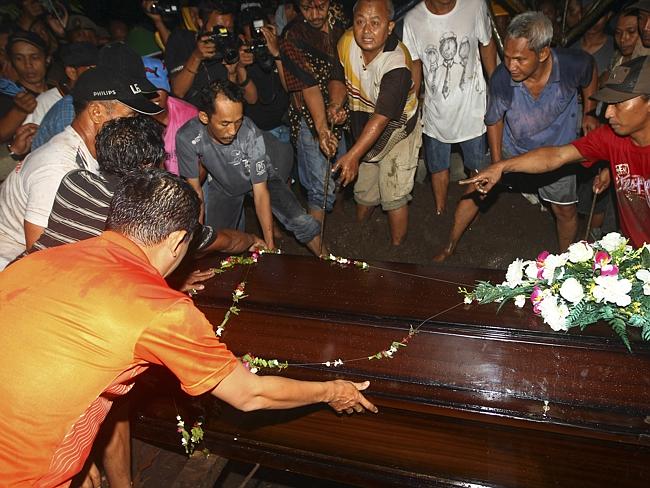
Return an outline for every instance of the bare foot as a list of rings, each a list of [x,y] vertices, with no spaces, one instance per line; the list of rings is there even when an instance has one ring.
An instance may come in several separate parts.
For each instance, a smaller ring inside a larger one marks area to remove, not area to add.
[[[446,247],[440,252],[433,257],[433,261],[437,263],[442,263],[454,253],[454,247],[450,245]]]
[[[443,207],[441,208],[437,208],[435,212],[437,216],[440,216],[444,214],[446,209],[447,208]]]

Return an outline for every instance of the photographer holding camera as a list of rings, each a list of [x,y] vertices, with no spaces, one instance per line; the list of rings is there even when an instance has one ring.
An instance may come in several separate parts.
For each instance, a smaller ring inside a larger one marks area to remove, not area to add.
[[[245,107],[245,113],[263,132],[267,132],[284,143],[290,144],[288,127],[285,123],[289,103],[289,99],[284,82],[284,74],[282,61],[280,57],[279,40],[274,26],[266,22],[264,13],[257,2],[252,4],[244,4],[239,17],[240,32],[248,50],[253,56],[253,64],[247,66],[248,77],[255,86],[257,94],[255,102],[248,101]]]
[[[170,35],[165,54],[165,61],[170,73],[170,80],[173,94],[196,106],[200,104],[202,90],[208,87],[214,80],[227,79],[238,84],[244,90],[244,97],[247,102],[254,102],[257,96],[255,88],[247,76],[246,66],[253,63],[253,55],[247,51],[234,32],[237,3],[225,0],[203,0],[199,5],[198,34],[185,30],[176,30]]]

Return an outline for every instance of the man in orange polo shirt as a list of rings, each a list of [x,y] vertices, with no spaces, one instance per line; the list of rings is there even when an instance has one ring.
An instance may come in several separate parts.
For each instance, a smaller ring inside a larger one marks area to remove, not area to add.
[[[126,176],[112,201],[106,232],[95,238],[35,253],[9,266],[0,276],[0,349],[4,352],[0,360],[0,479],[4,486],[67,486],[71,478],[82,469],[100,425],[115,398],[128,392],[139,374],[151,364],[166,365],[178,378],[184,391],[193,396],[208,392],[242,410],[289,408],[324,401],[337,411],[377,410],[360,392],[369,384],[343,381],[305,382],[270,376],[259,377],[250,373],[215,336],[212,326],[187,296],[168,287],[164,279],[182,260],[198,222],[200,204],[195,192],[186,182],[161,170],[148,170]]]

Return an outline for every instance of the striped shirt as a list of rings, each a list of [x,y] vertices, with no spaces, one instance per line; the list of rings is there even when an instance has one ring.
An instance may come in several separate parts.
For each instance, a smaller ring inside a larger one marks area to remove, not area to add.
[[[388,124],[373,146],[362,159],[365,162],[377,162],[382,160],[398,142],[406,138],[413,130],[418,119],[418,102],[411,76],[412,61],[408,49],[393,35],[389,36],[383,50],[367,65],[363,62],[362,52],[354,38],[352,28],[341,37],[338,46],[339,59],[345,73],[350,113],[352,135],[356,140],[360,137],[365,126],[373,114],[380,114],[390,119]]]
[[[75,242],[98,236],[104,231],[111,199],[120,182],[120,176],[104,173],[98,175],[82,169],[69,172],[63,179],[57,192],[47,227],[41,236],[26,254],[41,250]],[[203,226],[202,231],[195,244],[199,250],[205,249],[216,240],[217,234],[210,226]]]

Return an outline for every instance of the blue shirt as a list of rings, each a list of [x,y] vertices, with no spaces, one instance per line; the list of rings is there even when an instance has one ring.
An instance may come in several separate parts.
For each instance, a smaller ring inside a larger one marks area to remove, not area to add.
[[[52,137],[63,131],[65,127],[71,124],[75,116],[72,95],[67,95],[55,103],[46,114],[43,119],[32,142],[32,151],[49,141]]]
[[[552,49],[552,69],[546,85],[536,100],[523,82],[513,81],[504,64],[499,65],[490,80],[489,87],[488,109],[485,118],[486,125],[494,125],[502,119],[504,123],[503,140],[503,151],[510,156],[515,156],[543,146],[566,145],[577,138],[578,106],[577,94],[579,89],[588,86],[592,78],[593,58],[585,52],[567,49]]]

